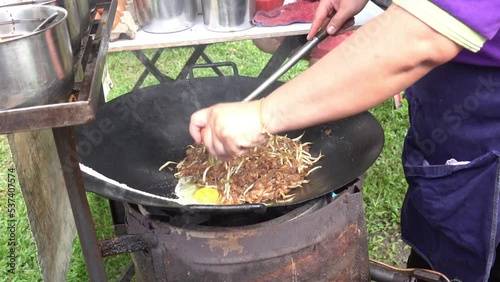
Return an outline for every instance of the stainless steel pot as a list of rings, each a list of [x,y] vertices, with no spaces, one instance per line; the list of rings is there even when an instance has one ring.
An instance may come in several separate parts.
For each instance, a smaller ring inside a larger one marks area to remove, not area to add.
[[[139,23],[144,31],[152,33],[166,33],[175,32],[187,29],[194,25],[197,13],[197,5],[196,0],[134,0],[135,7],[139,22]]]
[[[65,9],[68,13],[67,24],[69,31],[72,48],[75,60],[77,59],[77,55],[81,48],[81,40],[84,34],[89,30],[91,21],[90,6],[93,1],[94,5],[96,0],[79,0],[0,0],[0,8],[4,7],[20,5],[41,4],[46,5],[56,5]]]
[[[255,14],[255,6],[256,0],[202,0],[204,24],[208,30],[225,32],[245,30],[253,26],[251,22],[252,19]]]
[[[72,90],[74,78],[74,70],[73,57],[67,23],[67,13],[65,9],[59,7],[47,5],[22,5],[18,6],[0,8],[0,57],[3,61],[0,65],[0,110],[31,106],[42,105],[66,101]],[[45,28],[37,32],[33,32],[43,21],[55,12],[59,13],[55,20]]]

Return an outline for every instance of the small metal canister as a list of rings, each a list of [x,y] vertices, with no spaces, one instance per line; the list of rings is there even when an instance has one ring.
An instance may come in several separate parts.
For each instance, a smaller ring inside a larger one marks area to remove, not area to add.
[[[227,32],[244,30],[252,27],[252,19],[256,11],[256,0],[202,0],[204,24],[208,30],[215,31]]]
[[[195,23],[197,12],[197,5],[196,0],[134,0],[134,4],[136,11],[139,23],[144,31],[152,33],[167,33],[181,31],[192,27]]]

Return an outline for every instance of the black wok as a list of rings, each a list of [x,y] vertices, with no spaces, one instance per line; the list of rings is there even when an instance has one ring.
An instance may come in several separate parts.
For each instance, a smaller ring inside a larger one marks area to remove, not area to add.
[[[377,120],[367,112],[342,120],[328,123],[295,132],[289,132],[288,136],[295,137],[305,132],[302,141],[312,141],[311,152],[314,157],[321,152],[324,156],[318,163],[322,168],[313,172],[309,177],[311,182],[296,190],[295,196],[292,201],[261,204],[228,205],[182,205],[167,198],[176,198],[173,194],[177,180],[169,170],[158,171],[159,167],[168,161],[179,161],[185,157],[186,146],[194,143],[188,132],[189,116],[196,110],[219,102],[240,101],[261,83],[262,79],[238,76],[225,77],[197,78],[143,88],[122,96],[105,104],[99,108],[95,122],[77,127],[79,140],[78,147],[87,190],[111,199],[137,204],[196,212],[235,212],[264,210],[270,206],[279,206],[295,204],[316,198],[336,190],[348,184],[364,173],[373,163],[380,153],[384,142],[383,130]],[[265,91],[270,92],[282,83],[276,82]]]

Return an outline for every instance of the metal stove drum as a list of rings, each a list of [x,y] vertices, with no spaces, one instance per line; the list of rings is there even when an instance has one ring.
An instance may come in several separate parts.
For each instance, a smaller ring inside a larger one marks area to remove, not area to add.
[[[136,269],[136,280],[141,281],[339,281],[369,281],[369,263],[364,221],[363,205],[358,182],[347,187],[343,194],[333,201],[330,194],[293,207],[280,207],[262,214],[240,214],[202,215],[162,214],[157,210],[152,215],[146,211],[143,215],[136,206],[127,205],[126,221],[128,234],[139,234],[147,237],[149,248],[132,254]]]

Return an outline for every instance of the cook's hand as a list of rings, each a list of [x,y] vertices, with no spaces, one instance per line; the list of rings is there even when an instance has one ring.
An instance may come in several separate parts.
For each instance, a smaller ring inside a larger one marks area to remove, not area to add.
[[[203,143],[210,154],[222,160],[230,160],[232,156],[241,154],[265,141],[267,136],[261,133],[261,125],[259,111],[259,101],[242,103],[240,102],[219,104],[198,111],[192,114],[189,129],[191,135],[196,143]]]
[[[369,0],[321,0],[314,17],[310,31],[307,37],[310,40],[318,31],[321,27],[325,25],[331,15],[333,14],[326,28],[327,33],[331,35],[335,34],[339,34],[340,31],[354,25],[354,15],[358,14],[365,6]]]

